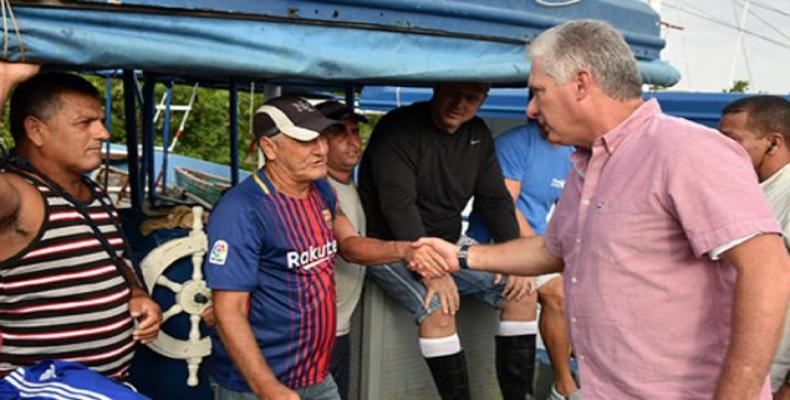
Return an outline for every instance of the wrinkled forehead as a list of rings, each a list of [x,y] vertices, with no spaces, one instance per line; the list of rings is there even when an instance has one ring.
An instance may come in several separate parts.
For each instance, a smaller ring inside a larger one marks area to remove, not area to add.
[[[545,83],[545,79],[551,79],[550,75],[547,75],[543,67],[542,63],[538,60],[533,60],[528,77],[528,85],[532,85],[541,83]]]
[[[57,108],[53,110],[55,115],[63,113],[67,115],[72,115],[101,118],[105,115],[102,105],[97,97],[75,92],[67,91],[57,94]]]

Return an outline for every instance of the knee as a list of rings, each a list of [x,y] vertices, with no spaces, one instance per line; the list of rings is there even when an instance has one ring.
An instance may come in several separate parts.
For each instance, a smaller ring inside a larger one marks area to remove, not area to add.
[[[535,312],[537,303],[537,296],[534,294],[529,294],[518,300],[504,300],[501,306],[503,312],[510,313],[516,313],[521,314],[526,313]]]
[[[563,290],[562,277],[554,279],[542,287],[538,290],[539,300],[543,308],[556,312],[564,312],[564,303],[565,299]]]
[[[420,324],[421,329],[425,330],[445,332],[451,330],[455,331],[455,318],[453,315],[444,313],[440,310],[437,310],[425,318]]]

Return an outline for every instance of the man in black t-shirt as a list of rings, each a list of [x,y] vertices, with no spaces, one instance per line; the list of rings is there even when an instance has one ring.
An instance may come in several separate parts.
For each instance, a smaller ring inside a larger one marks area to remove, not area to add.
[[[447,83],[436,85],[431,102],[418,103],[389,112],[376,126],[361,163],[359,189],[367,219],[368,236],[386,240],[414,240],[427,235],[457,243],[461,234],[461,213],[473,195],[480,206],[495,241],[500,242],[519,237],[519,232],[512,199],[506,188],[495,154],[491,134],[483,121],[474,115],[487,97],[488,85],[474,83]],[[403,263],[397,262],[367,271],[384,290],[412,313],[419,326],[419,344],[443,399],[470,399],[468,379],[464,357],[456,331],[455,315],[460,305],[460,295],[471,295],[502,311],[496,343],[498,379],[504,398],[523,400],[531,389],[534,366],[534,323],[528,322],[529,304],[525,299],[531,290],[529,278],[512,276],[501,279],[490,273],[465,270],[437,279],[421,279],[411,273]]]

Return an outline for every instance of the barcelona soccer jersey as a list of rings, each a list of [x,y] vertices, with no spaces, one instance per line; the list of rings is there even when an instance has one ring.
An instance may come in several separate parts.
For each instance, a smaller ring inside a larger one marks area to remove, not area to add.
[[[249,322],[263,355],[279,381],[292,389],[319,383],[327,376],[331,350],[335,340],[336,306],[333,268],[337,245],[332,228],[335,208],[335,196],[328,182],[324,180],[315,182],[306,198],[293,198],[277,191],[263,172],[259,170],[224,196],[212,213],[208,227],[209,252],[206,256],[204,266],[209,287],[214,290],[243,291],[250,293]],[[250,391],[243,377],[230,359],[216,332],[213,336],[213,353],[209,364],[210,374],[222,386],[233,391]]]

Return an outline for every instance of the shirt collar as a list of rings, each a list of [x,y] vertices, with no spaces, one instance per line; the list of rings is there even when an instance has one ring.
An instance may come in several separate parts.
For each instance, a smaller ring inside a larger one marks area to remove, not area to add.
[[[782,184],[782,182],[786,180],[790,180],[790,164],[786,164],[786,165],[776,172],[770,177],[764,181],[760,183],[760,185],[764,192],[768,192],[777,186]],[[786,184],[790,185],[790,181]]]
[[[259,168],[253,176],[253,178],[258,187],[267,195],[269,195],[273,192],[275,192],[275,188],[264,171],[264,168]]]
[[[608,153],[611,155],[627,136],[637,130],[633,129],[637,125],[648,119],[653,117],[660,113],[661,109],[657,100],[654,98],[644,102],[627,118],[596,141],[593,146],[600,142]]]

